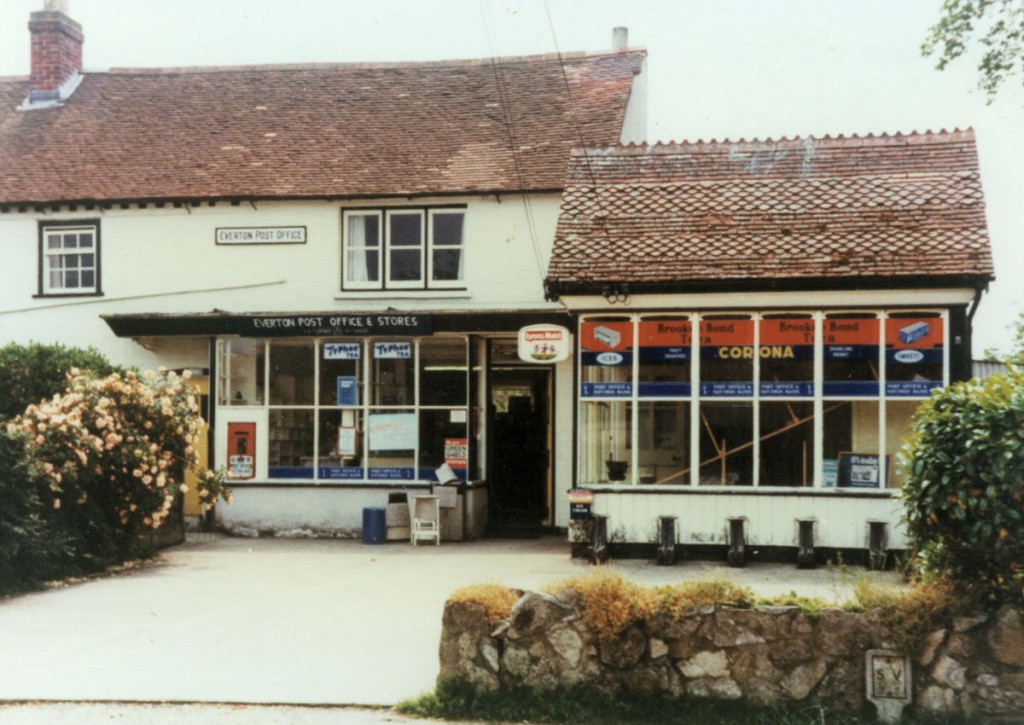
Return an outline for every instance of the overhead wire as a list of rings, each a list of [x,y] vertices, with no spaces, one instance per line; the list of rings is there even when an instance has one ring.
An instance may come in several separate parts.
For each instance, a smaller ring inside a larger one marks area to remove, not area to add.
[[[500,58],[496,52],[492,38],[484,0],[479,1],[485,36],[490,54],[492,69],[499,98],[499,105],[508,135],[513,166],[526,218],[529,236],[539,274],[543,278],[546,273],[544,256],[540,246],[531,202],[527,192],[525,178],[521,167],[518,153],[519,147],[511,112],[509,97]]]

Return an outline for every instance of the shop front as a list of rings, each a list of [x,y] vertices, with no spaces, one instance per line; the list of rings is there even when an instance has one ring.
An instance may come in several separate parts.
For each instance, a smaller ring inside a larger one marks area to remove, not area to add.
[[[938,388],[970,376],[971,321],[993,272],[972,131],[921,134],[643,145],[574,150],[546,281],[548,297],[563,304],[578,319],[576,398],[577,436],[570,541],[598,548],[593,532],[601,533],[611,550],[648,556],[665,548],[732,559],[734,549],[791,562],[799,550],[816,549],[819,561],[838,552],[856,555],[906,549],[899,488],[905,474],[899,458],[916,409]]]
[[[692,311],[581,315],[579,324],[578,431],[579,446],[577,487],[593,494],[593,514],[606,517],[612,539],[645,551],[658,537],[659,518],[672,517],[681,542],[710,553],[730,543],[732,521],[743,521],[744,536],[765,549],[765,555],[784,553],[796,545],[801,520],[812,524],[819,547],[840,551],[869,549],[872,535],[884,535],[887,549],[904,549],[896,493],[903,474],[898,458],[916,406],[950,379],[950,328],[963,334],[963,308],[835,309]]]
[[[107,318],[117,333],[137,337],[160,329],[164,344],[173,344],[168,332],[192,336],[209,334],[213,466],[223,466],[235,494],[232,505],[217,507],[218,522],[228,529],[243,533],[310,531],[320,535],[353,535],[359,532],[363,507],[384,506],[393,494],[428,495],[442,483],[457,487],[466,518],[461,527],[469,536],[554,525],[554,368],[526,363],[518,356],[516,334],[521,327],[550,321],[551,314],[526,313],[388,313],[241,315],[222,313],[169,316],[124,315]]]

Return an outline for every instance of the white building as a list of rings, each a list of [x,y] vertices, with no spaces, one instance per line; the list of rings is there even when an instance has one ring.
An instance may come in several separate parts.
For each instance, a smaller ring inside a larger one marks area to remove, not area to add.
[[[968,374],[970,319],[992,271],[971,133],[728,144],[632,146],[645,139],[645,51],[623,47],[604,53],[423,63],[83,71],[81,27],[57,10],[32,14],[32,78],[0,79],[0,237],[6,262],[0,270],[0,339],[97,346],[118,364],[195,370],[210,398],[211,464],[229,468],[236,500],[216,512],[224,528],[347,534],[359,531],[363,507],[384,505],[390,494],[426,492],[444,462],[485,501],[492,530],[515,524],[568,528],[571,490],[588,490],[623,547],[651,548],[659,515],[676,515],[678,544],[724,547],[732,519],[746,519],[748,543],[785,552],[798,544],[799,520],[812,521],[819,547],[863,550],[882,523],[892,548],[902,548],[893,457],[913,406],[935,387]],[[547,324],[527,342],[522,329]]]

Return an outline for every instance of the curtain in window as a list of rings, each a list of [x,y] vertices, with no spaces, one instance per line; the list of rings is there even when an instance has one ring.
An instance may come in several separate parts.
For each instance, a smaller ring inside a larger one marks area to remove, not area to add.
[[[346,263],[347,277],[350,282],[365,282],[369,280],[368,258],[371,252],[367,245],[367,216],[349,216],[348,221],[348,249]]]

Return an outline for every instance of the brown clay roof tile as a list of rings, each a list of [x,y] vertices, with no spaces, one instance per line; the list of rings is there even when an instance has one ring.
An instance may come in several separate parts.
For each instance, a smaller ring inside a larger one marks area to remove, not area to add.
[[[16,111],[27,95],[27,79],[0,79],[0,203],[166,199],[357,197],[561,189],[570,148],[581,143],[603,145],[618,143],[633,79],[646,58],[642,49],[602,54],[550,55],[489,60],[415,63],[126,70],[84,74],[82,83],[62,108]]]
[[[670,143],[573,150],[547,279],[551,289],[562,293],[606,282],[651,283],[775,282],[780,280],[951,277],[991,278],[993,269],[973,132],[969,130],[874,137],[803,138],[779,141]]]

